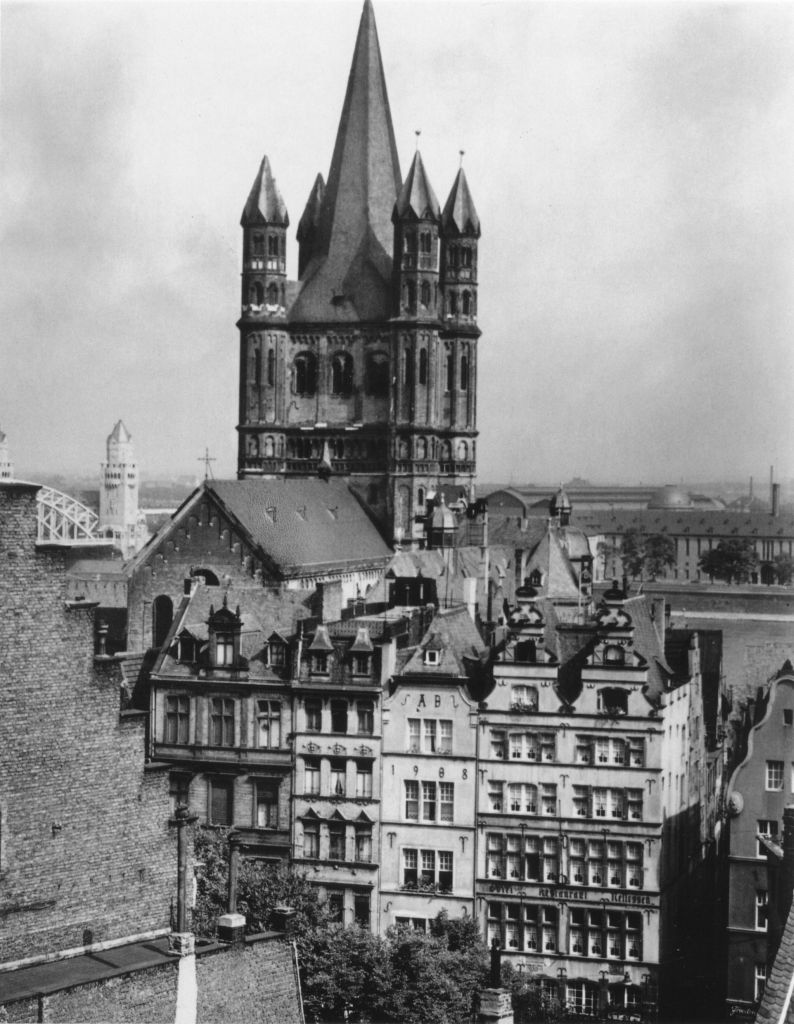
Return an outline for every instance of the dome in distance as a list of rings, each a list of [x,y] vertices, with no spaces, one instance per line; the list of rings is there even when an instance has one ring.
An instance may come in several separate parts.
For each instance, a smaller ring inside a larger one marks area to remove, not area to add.
[[[648,509],[681,509],[694,507],[694,503],[689,493],[674,485],[666,485],[655,492],[648,503]]]

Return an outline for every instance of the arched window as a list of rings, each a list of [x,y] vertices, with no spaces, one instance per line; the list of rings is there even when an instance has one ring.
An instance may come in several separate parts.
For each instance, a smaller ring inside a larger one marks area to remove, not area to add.
[[[420,252],[427,254],[431,253],[432,238],[431,233],[427,231],[423,231],[420,235]]]
[[[431,297],[431,290],[429,282],[424,280],[421,282],[420,295],[422,305],[426,307],[430,305]]]
[[[446,391],[450,393],[453,389],[454,377],[454,359],[451,352],[447,354],[446,367]]]
[[[464,246],[461,250],[461,265],[467,268],[471,267],[472,263],[472,250],[468,247]]]
[[[165,641],[173,620],[173,601],[166,595],[160,595],[154,599],[152,607],[152,641],[154,647],[160,647]]]
[[[451,461],[451,446],[449,441],[444,441],[440,443],[439,456],[440,461],[445,462]]]
[[[261,376],[262,372],[261,361],[261,351],[256,348],[254,355],[254,381],[258,386],[261,382]]]
[[[470,315],[472,312],[471,293],[468,291],[464,291],[462,295],[462,310],[464,315]]]
[[[604,647],[603,658],[605,664],[614,665],[620,665],[624,664],[624,650],[621,646],[614,644],[609,644]]]
[[[417,509],[424,513],[426,503],[425,490],[421,485],[417,490]]]
[[[466,461],[468,457],[468,447],[465,441],[460,440],[457,446],[456,456],[458,461]]]
[[[268,256],[279,256],[279,240],[277,235],[272,235],[268,235]]]
[[[417,459],[425,459],[427,456],[427,443],[424,437],[419,437],[416,441],[416,455]]]
[[[427,366],[428,358],[426,349],[420,350],[419,367],[419,383],[422,385],[426,385],[427,381]]]
[[[253,281],[249,286],[248,296],[250,305],[262,305],[264,301],[264,289],[262,283],[259,281]]]
[[[406,282],[406,305],[409,310],[414,310],[416,306],[416,285],[414,281],[410,280]]]
[[[267,436],[264,440],[264,457],[273,457],[275,453],[275,449],[274,440],[272,436]]]
[[[316,391],[316,359],[313,353],[303,352],[296,355],[294,362],[294,393],[305,395],[314,395]]]
[[[451,245],[448,250],[448,262],[450,267],[455,268],[458,266],[459,258],[459,250],[457,245]]]
[[[398,442],[398,458],[402,460],[409,458],[409,443],[407,439],[401,438]]]
[[[191,569],[191,577],[198,580],[208,586],[219,586],[219,580],[216,574],[211,570],[201,567]]]
[[[450,314],[454,316],[457,315],[458,309],[458,304],[457,293],[453,291],[449,294],[448,301],[448,306]]]
[[[348,353],[343,352],[335,354],[332,358],[331,366],[332,386],[332,393],[338,395],[348,395],[352,392],[353,384],[353,363],[352,356]]]
[[[273,281],[268,285],[267,292],[267,300],[270,305],[278,305],[278,287]]]
[[[256,256],[260,256],[264,254],[264,241],[262,233],[254,233],[252,241],[252,253]]]
[[[267,357],[267,382],[269,386],[274,386],[275,370],[275,354],[273,349],[269,349]]]
[[[413,385],[413,355],[410,348],[406,348],[404,351],[403,376],[404,386],[409,387]]]
[[[366,389],[368,394],[375,396],[387,396],[389,391],[389,359],[387,354],[383,352],[369,352],[366,358]]]
[[[461,358],[460,377],[460,386],[461,390],[467,390],[469,385],[469,365],[467,356],[463,355]]]
[[[416,253],[417,245],[416,233],[412,231],[406,231],[404,235],[403,244],[405,253]]]

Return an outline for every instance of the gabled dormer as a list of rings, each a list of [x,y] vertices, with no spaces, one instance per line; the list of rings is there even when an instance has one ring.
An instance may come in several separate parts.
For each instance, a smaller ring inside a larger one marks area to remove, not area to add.
[[[211,604],[207,622],[208,632],[208,653],[210,667],[214,669],[236,669],[241,667],[241,640],[242,622],[239,605],[234,613],[227,607],[227,600],[224,595],[223,606],[216,612]]]

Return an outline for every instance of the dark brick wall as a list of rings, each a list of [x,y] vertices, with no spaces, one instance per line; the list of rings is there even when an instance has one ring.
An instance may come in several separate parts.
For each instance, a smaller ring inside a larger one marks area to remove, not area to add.
[[[197,1019],[200,1024],[240,1021],[246,1024],[302,1024],[299,991],[291,946],[284,940],[254,938],[240,948],[215,950],[198,956],[196,962],[197,990]],[[104,1022],[110,1024],[171,1024],[175,1017],[177,995],[179,959],[171,962],[60,991],[38,998],[30,998],[7,1004],[0,1009],[8,1016],[0,1019],[27,1024],[35,1024],[41,1019],[52,1024]]]
[[[2,834],[0,861],[0,962],[169,927],[171,895],[176,893],[176,833],[168,824],[170,809],[166,773],[144,771],[145,720],[140,716],[120,716],[120,671],[116,661],[94,662],[93,610],[65,606],[65,556],[60,550],[35,548],[36,514],[35,489],[0,484],[0,807]]]

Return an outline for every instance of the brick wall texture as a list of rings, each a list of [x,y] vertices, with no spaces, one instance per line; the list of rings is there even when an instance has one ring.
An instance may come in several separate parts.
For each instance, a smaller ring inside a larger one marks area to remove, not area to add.
[[[231,1020],[248,1024],[304,1024],[292,948],[285,940],[250,940],[241,948],[216,950],[197,956],[197,1024],[228,1024]],[[110,1024],[172,1024],[175,1018],[179,961],[175,958],[173,962],[57,992],[45,996],[7,1004],[4,1008],[8,1021],[35,1024],[40,1020],[57,1024],[105,1022]]]
[[[65,556],[55,548],[36,549],[35,488],[4,484],[0,486],[0,963],[169,927],[171,898],[176,894],[176,829],[168,825],[170,810],[167,773],[144,770],[145,718],[138,715],[120,716],[120,673],[118,663],[94,661],[93,610],[68,608],[65,603]]]

